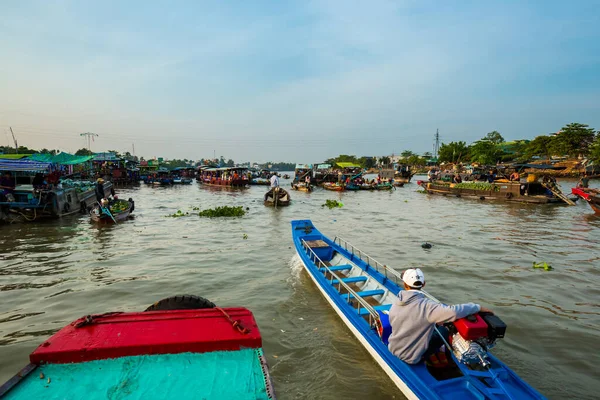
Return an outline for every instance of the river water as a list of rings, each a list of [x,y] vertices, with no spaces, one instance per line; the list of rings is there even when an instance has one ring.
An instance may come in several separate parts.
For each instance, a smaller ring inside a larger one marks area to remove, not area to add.
[[[0,381],[5,381],[27,363],[29,353],[53,332],[82,315],[110,311],[139,311],[159,299],[178,294],[197,294],[223,306],[246,306],[254,312],[263,336],[264,344],[278,399],[402,399],[402,395],[335,314],[307,275],[292,247],[290,220],[310,218],[325,235],[343,237],[383,263],[401,269],[420,266],[427,278],[428,291],[445,302],[478,302],[494,310],[508,325],[507,335],[493,351],[518,374],[549,398],[597,398],[599,394],[600,336],[600,220],[583,201],[575,207],[510,204],[434,196],[419,193],[414,183],[392,192],[329,192],[318,189],[311,194],[291,191],[293,205],[277,209],[262,206],[263,187],[232,191],[194,185],[158,189],[143,185],[138,188],[117,190],[121,198],[133,197],[136,201],[135,219],[115,226],[94,226],[83,216],[36,224],[0,226]],[[239,205],[250,208],[243,218],[209,219],[196,217],[166,218],[177,210],[191,211],[191,207],[209,208],[221,205]],[[320,206],[328,199],[340,199],[345,207],[331,210]],[[555,270],[532,269],[533,261],[550,263]],[[429,251],[420,246],[426,240],[434,245]],[[576,182],[562,181],[565,190]]]

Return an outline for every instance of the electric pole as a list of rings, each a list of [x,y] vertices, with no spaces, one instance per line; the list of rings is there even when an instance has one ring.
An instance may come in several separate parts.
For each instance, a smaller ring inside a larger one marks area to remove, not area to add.
[[[85,137],[87,137],[88,145],[88,150],[91,151],[91,140],[92,142],[94,137],[98,137],[100,135],[93,133],[87,132],[85,133],[81,133],[80,136]]]
[[[433,150],[434,154],[434,158],[437,159],[437,157],[439,149],[439,129],[436,129],[436,133],[434,137],[434,145]]]
[[[15,154],[18,154],[18,146],[17,141],[15,137],[14,133],[11,126],[10,128],[9,126],[12,136],[15,146]]]

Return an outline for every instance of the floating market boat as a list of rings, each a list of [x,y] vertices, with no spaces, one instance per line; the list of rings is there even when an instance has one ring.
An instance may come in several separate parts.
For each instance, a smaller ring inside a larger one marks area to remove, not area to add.
[[[323,182],[323,187],[325,190],[336,191],[344,191],[344,186],[337,183],[325,182],[324,184]]]
[[[205,299],[194,296],[176,296],[156,303],[144,312],[112,313],[85,316],[62,328],[30,354],[28,364],[12,378],[0,387],[0,397],[7,400],[54,399],[172,399],[255,399],[266,400],[275,398],[266,360],[263,353],[261,333],[252,314],[247,308],[220,308]]]
[[[276,207],[283,206],[287,206],[291,203],[291,199],[287,191],[280,187],[277,187],[270,190],[265,194],[264,203],[267,206],[272,206]]]
[[[50,172],[51,164],[47,163],[28,160],[3,160],[0,170],[6,170],[15,171],[21,174],[13,192],[13,201],[0,202],[0,220],[12,222],[20,220],[34,221],[46,218],[57,218],[80,213],[86,213],[96,202],[94,187],[95,183],[87,180],[61,179],[57,172]],[[36,173],[44,178],[41,185],[35,184],[35,177],[24,175],[28,173]],[[114,192],[112,182],[104,181],[104,193]],[[52,181],[56,183],[44,183]]]
[[[336,237],[332,240],[320,233],[309,220],[296,220],[291,222],[293,239],[296,250],[307,272],[323,295],[350,330],[408,399],[543,399],[544,397],[520,378],[503,363],[489,352],[496,339],[504,336],[504,331],[488,326],[475,337],[464,338],[461,331],[453,334],[449,367],[441,369],[429,367],[423,362],[412,365],[403,362],[388,350],[387,341],[391,331],[387,314],[401,289],[401,275],[393,269],[378,262],[343,239]]]
[[[405,184],[406,183],[410,183],[411,180],[415,173],[411,171],[410,166],[406,165],[399,165],[396,170],[394,176],[394,182]]]
[[[378,190],[382,191],[395,189],[394,188],[394,187],[391,183],[387,182],[382,182],[384,183],[377,184],[374,186],[374,190]]]
[[[495,181],[493,183],[481,182],[466,182],[454,184],[447,182],[437,180],[432,182],[422,181],[416,181],[429,194],[486,200],[492,200],[538,204],[559,203],[565,203],[573,205],[573,200],[564,195],[557,186],[549,183],[535,181],[521,182],[509,181],[504,179]]]
[[[596,189],[584,188],[576,187],[578,188],[572,188],[572,194],[577,196],[587,201],[590,206],[595,213],[595,214],[600,215],[600,190]]]
[[[350,184],[346,184],[344,188],[347,191],[356,191],[360,190],[360,186],[358,184],[352,183],[348,183]]]
[[[282,177],[284,179],[290,179],[290,175],[288,174],[283,174]]]
[[[116,223],[126,220],[134,210],[135,206],[133,201],[130,197],[127,201],[118,199],[109,204],[108,207],[101,207],[99,203],[95,205],[90,212],[90,217],[93,222]]]
[[[250,183],[246,172],[248,168],[242,167],[221,167],[219,168],[207,168],[202,170],[198,179],[203,185],[239,188],[247,187]]]

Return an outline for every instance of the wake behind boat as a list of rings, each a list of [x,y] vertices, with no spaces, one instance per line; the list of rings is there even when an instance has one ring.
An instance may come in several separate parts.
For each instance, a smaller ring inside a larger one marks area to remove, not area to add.
[[[443,370],[432,369],[422,362],[412,365],[406,363],[395,356],[388,350],[387,340],[391,332],[387,315],[400,290],[401,277],[398,272],[376,261],[341,238],[335,237],[333,241],[319,232],[309,220],[296,220],[291,222],[293,239],[296,250],[306,270],[323,295],[350,330],[393,381],[406,397],[413,399],[542,399],[545,398],[520,378],[503,363],[489,352],[497,337],[504,337],[490,325],[477,337],[464,338],[462,330],[453,335],[451,365]]]

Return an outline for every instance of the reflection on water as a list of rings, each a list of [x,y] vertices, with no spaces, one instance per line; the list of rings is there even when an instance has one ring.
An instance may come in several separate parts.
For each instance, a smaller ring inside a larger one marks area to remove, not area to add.
[[[600,221],[583,202],[574,207],[521,205],[431,196],[418,193],[415,183],[391,192],[291,192],[293,205],[276,209],[262,206],[266,186],[241,190],[194,185],[169,188],[139,187],[119,194],[136,199],[136,218],[116,226],[95,226],[84,215],[46,223],[0,226],[0,380],[6,380],[27,362],[27,355],[50,334],[75,319],[89,313],[142,310],[158,299],[183,292],[204,296],[223,306],[243,305],[253,310],[264,338],[264,345],[279,398],[358,399],[402,398],[395,387],[339,319],[306,274],[292,246],[289,220],[309,218],[326,234],[342,236],[382,262],[400,269],[419,266],[427,275],[429,291],[447,302],[477,301],[494,309],[508,324],[507,337],[493,351],[548,398],[592,398],[600,389],[595,371],[600,359],[595,349],[600,338]],[[175,211],[237,204],[249,208],[247,216],[238,219],[168,218]],[[345,207],[331,210],[321,206],[327,198],[340,200]],[[532,263],[545,261],[554,267],[554,271],[533,270]],[[420,247],[424,241],[434,244],[429,250]],[[563,182],[564,190],[575,183]]]

